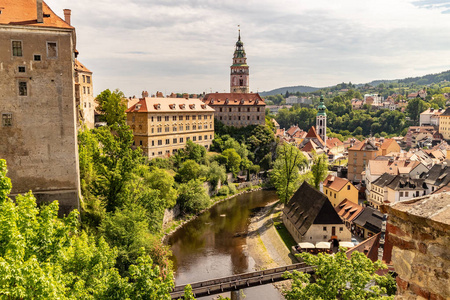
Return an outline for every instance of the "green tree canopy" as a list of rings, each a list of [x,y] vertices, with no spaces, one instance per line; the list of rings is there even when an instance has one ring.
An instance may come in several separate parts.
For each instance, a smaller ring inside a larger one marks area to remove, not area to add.
[[[324,154],[318,155],[314,152],[313,158],[313,162],[311,168],[310,176],[307,181],[317,189],[321,188],[320,187],[320,183],[324,181],[328,174],[328,157]]]
[[[199,179],[194,179],[188,182],[180,184],[178,191],[179,191],[179,195],[177,201],[180,206],[181,210],[186,213],[197,213],[206,208],[210,204],[210,199],[203,185],[203,181]]]
[[[379,261],[374,263],[362,253],[356,251],[352,253],[351,259],[347,259],[346,255],[344,251],[340,251],[333,255],[320,253],[316,255],[305,253],[300,254],[305,263],[315,268],[314,281],[311,281],[311,274],[295,271],[285,274],[286,277],[292,279],[292,285],[291,289],[284,292],[286,299],[291,300],[300,300],[319,299],[324,300],[341,299],[345,300],[362,299],[393,299],[395,296],[384,296],[387,292],[385,285],[384,278],[376,274],[377,270],[387,268]]]
[[[126,112],[127,106],[123,99],[125,98],[123,93],[117,89],[112,92],[108,89],[102,92],[96,97],[96,101],[98,105],[97,109],[103,113],[103,117],[107,124],[108,125],[115,125],[113,124],[126,125]]]
[[[227,158],[227,170],[231,172],[236,176],[240,169],[241,158],[234,148],[230,148],[228,149],[227,149],[222,152],[222,156],[223,156]]]
[[[299,149],[293,145],[285,143],[277,147],[277,157],[271,175],[271,180],[277,191],[277,193],[281,201],[286,204],[294,193],[298,188],[300,184],[300,179],[299,168],[307,164],[306,159]]]

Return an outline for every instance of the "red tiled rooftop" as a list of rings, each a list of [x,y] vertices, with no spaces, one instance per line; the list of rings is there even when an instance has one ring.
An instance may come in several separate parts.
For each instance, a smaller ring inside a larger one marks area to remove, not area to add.
[[[203,98],[203,102],[210,106],[223,106],[221,105],[237,106],[241,105],[246,106],[254,105],[255,106],[264,106],[266,105],[264,101],[258,93],[209,93]]]
[[[0,3],[0,8],[1,12],[0,17],[0,24],[15,25],[29,26],[46,27],[51,27],[72,29],[73,27],[66,23],[65,21],[55,14],[45,2],[43,2],[43,15],[44,13],[43,23],[37,23],[37,11],[36,0],[2,0]]]

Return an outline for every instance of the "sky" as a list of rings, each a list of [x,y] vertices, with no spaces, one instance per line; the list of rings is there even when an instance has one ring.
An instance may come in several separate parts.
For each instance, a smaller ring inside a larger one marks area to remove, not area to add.
[[[64,8],[72,9],[72,25],[76,28],[78,59],[93,72],[94,93],[98,94],[105,89],[120,89],[127,96],[141,96],[141,92],[145,90],[152,94],[161,91],[166,95],[172,92],[187,93],[229,92],[229,75],[239,24],[250,68],[250,91],[260,92],[282,87],[300,85],[323,87],[343,82],[364,83],[380,79],[398,79],[442,72],[450,69],[450,1],[432,0],[211,0],[44,0],[62,18]]]

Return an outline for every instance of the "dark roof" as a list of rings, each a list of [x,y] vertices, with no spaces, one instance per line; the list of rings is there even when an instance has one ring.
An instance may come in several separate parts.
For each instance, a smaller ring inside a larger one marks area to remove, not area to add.
[[[381,231],[382,220],[383,218],[383,214],[377,210],[371,207],[365,207],[361,214],[360,214],[355,218],[353,222],[358,225],[375,233],[377,233]]]
[[[424,179],[425,183],[437,186],[445,185],[449,183],[450,179],[450,169],[448,166],[440,164],[436,164],[431,167],[431,169],[426,173],[422,173],[420,177]]]
[[[404,190],[422,190],[427,189],[426,182],[425,184],[425,179],[416,179],[399,176],[396,176],[394,180],[393,180],[387,185],[390,189],[403,191]]]
[[[395,175],[387,174],[389,173],[385,173],[383,174],[373,182],[373,184],[379,187],[381,187],[383,188],[391,183],[396,177]]]
[[[308,184],[305,181],[285,206],[283,212],[288,220],[291,222],[302,235],[306,233],[312,224],[344,224],[329,200],[325,195]]]
[[[445,112],[440,115],[442,116],[450,116],[450,107],[448,108],[444,111]]]

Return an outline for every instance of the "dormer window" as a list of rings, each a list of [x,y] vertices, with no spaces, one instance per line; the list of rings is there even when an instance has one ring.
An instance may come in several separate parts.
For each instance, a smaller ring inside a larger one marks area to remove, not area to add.
[[[259,102],[258,98],[256,101],[255,99],[255,104],[258,104]]]
[[[159,103],[158,104],[154,104],[154,108],[157,110],[159,110],[161,107]]]
[[[185,109],[185,104],[181,104],[179,105],[180,109]]]
[[[189,105],[190,109],[195,109],[195,104],[191,104]]]
[[[176,110],[176,104],[171,104],[169,105],[170,109],[174,110],[175,108]]]
[[[243,97],[240,101],[240,104],[244,104],[244,100]]]
[[[136,104],[135,109],[135,111],[137,111],[141,108],[141,104]]]
[[[214,103],[214,99],[211,99],[210,103],[213,104]]]
[[[225,104],[228,104],[229,103],[229,99],[227,97],[225,100]]]
[[[201,107],[202,109],[206,109],[206,105],[202,104]]]

